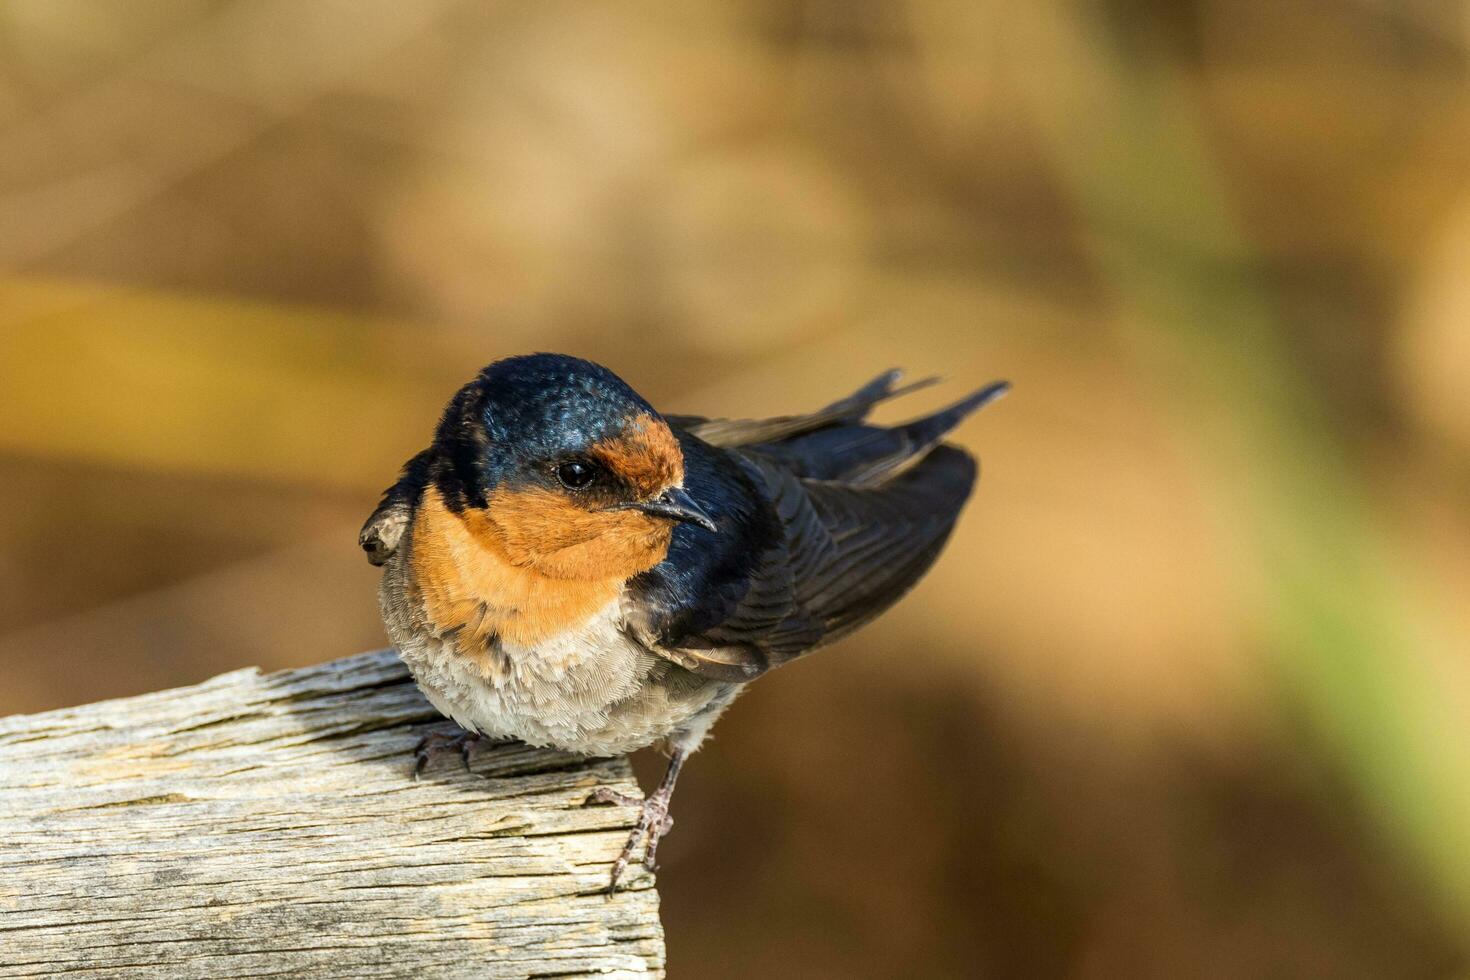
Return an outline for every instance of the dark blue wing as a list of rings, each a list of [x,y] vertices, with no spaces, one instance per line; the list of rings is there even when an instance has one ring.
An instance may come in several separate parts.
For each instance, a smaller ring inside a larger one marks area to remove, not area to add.
[[[855,484],[802,477],[816,462],[797,467],[763,447],[721,451],[684,432],[687,489],[716,519],[718,534],[685,525],[677,529],[668,559],[632,583],[634,630],[659,652],[702,675],[744,681],[850,631],[888,608],[913,586],[932,563],[947,538],[976,478],[976,464],[968,454],[951,446],[925,446],[922,458],[879,483]]]

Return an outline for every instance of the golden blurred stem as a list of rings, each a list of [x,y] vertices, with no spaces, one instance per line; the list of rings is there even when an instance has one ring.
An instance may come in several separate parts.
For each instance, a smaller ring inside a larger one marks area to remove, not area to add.
[[[1114,291],[1122,328],[1142,364],[1169,396],[1180,439],[1211,454],[1214,466],[1232,465],[1220,503],[1222,525],[1260,561],[1249,573],[1266,588],[1264,619],[1279,676],[1290,702],[1360,788],[1385,826],[1441,888],[1453,926],[1470,926],[1470,776],[1465,723],[1426,671],[1415,627],[1434,616],[1423,600],[1402,594],[1394,563],[1334,429],[1295,368],[1268,290],[1256,274],[1261,261],[1232,214],[1230,201],[1201,129],[1195,97],[1162,44],[1131,42],[1126,57],[1116,28],[1090,7],[1044,3],[1029,7],[1029,65],[1049,66],[1019,79],[1053,149],[1053,160],[1075,200],[1103,283]]]

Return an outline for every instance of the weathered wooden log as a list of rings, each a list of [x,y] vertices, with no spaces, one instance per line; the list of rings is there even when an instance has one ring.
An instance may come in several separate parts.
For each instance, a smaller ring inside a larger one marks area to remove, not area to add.
[[[653,878],[639,868],[617,895],[605,895],[610,868],[631,827],[632,810],[584,804],[595,785],[638,794],[627,760],[593,760],[512,744],[478,746],[466,773],[456,752],[437,758],[418,782],[411,778],[413,747],[426,732],[453,730],[420,695],[395,655],[384,651],[274,675],[243,669],[192,687],[0,721],[0,977],[61,975],[190,978],[299,977],[661,977],[664,957]]]

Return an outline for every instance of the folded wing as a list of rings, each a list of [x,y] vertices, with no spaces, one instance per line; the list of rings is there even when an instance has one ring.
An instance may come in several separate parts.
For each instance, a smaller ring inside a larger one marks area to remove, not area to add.
[[[996,384],[936,414],[891,429],[862,423],[867,407],[892,394],[893,372],[822,412],[779,420],[741,423],[743,434],[783,432],[773,440],[735,443],[722,452],[685,429],[686,484],[716,515],[721,534],[680,527],[668,560],[634,582],[632,626],[653,648],[690,669],[709,676],[744,681],[849,632],[886,610],[916,583],[940,552],[976,479],[977,464],[965,451],[939,442],[960,420],[1005,390]],[[715,432],[735,439],[731,422]]]

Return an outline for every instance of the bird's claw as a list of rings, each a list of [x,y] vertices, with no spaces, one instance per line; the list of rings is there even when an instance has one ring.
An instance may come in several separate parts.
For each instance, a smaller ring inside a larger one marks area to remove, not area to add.
[[[638,808],[639,815],[634,828],[614,864],[606,893],[610,895],[616,892],[619,882],[641,847],[643,851],[641,861],[650,872],[657,869],[656,857],[659,840],[672,829],[673,819],[669,812],[669,794],[658,792],[642,799],[604,787],[597,787],[589,797],[588,802],[607,803]]]
[[[482,739],[480,734],[461,730],[453,735],[440,732],[431,732],[423,736],[416,745],[413,751],[415,761],[412,773],[413,780],[417,781],[433,757],[442,751],[453,750],[457,751],[466,772],[471,772],[470,759],[474,747]]]
[[[630,807],[641,807],[644,801],[642,797],[620,792],[605,786],[597,786],[588,799],[588,803],[599,803]]]

